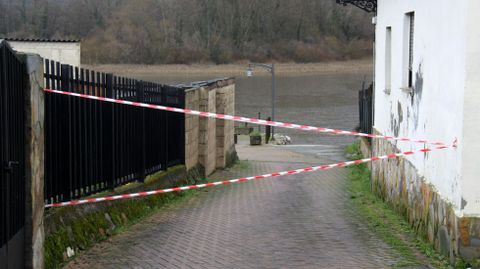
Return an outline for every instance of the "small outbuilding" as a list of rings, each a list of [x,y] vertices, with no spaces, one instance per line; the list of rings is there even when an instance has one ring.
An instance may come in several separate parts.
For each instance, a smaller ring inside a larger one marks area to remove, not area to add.
[[[9,38],[5,38],[13,49],[19,52],[39,54],[42,58],[52,60],[66,64],[79,67],[81,63],[81,44],[80,40],[39,39],[31,39]]]

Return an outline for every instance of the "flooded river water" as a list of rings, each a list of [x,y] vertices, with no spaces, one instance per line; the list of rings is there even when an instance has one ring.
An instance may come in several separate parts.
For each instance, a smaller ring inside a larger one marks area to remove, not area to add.
[[[353,130],[358,124],[358,92],[365,78],[369,84],[371,80],[370,69],[363,72],[308,75],[278,76],[276,80],[275,119],[280,121],[347,130]],[[259,112],[263,119],[271,115],[272,100],[271,89],[271,77],[264,75],[250,77],[236,77],[236,93],[235,107],[237,116],[257,117]],[[297,145],[306,144],[343,146],[353,142],[353,137],[322,135],[316,133],[294,130],[276,128],[276,133],[287,134],[292,138],[292,143]],[[140,76],[141,78],[166,83],[172,84],[211,79],[215,77],[206,75],[198,76],[157,76],[153,77],[149,76]]]
[[[359,123],[358,114],[358,93],[364,80],[369,84],[372,79],[372,59],[350,61],[303,64],[296,64],[290,63],[276,65],[277,73],[276,79],[275,120],[280,121],[347,130],[354,130]],[[260,69],[254,69],[253,77],[247,77],[245,73],[246,64],[218,65],[173,65],[153,66],[115,65],[95,66],[91,68],[101,71],[167,84],[188,84],[193,81],[199,81],[225,77],[236,77],[236,88],[235,103],[236,115],[251,117],[257,117],[259,112],[264,120],[271,115],[271,77],[269,73]],[[304,131],[276,128],[276,133],[285,134],[291,136],[293,145],[314,145],[312,151],[317,151],[320,145],[330,145],[341,148],[353,141],[353,137],[327,135]],[[302,147],[302,151],[309,151],[308,147]]]

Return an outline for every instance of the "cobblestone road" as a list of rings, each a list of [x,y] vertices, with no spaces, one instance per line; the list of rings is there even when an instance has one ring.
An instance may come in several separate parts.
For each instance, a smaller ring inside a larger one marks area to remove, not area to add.
[[[366,228],[348,205],[348,195],[343,191],[346,173],[345,168],[320,172],[316,172],[286,177],[276,178],[212,188],[172,205],[132,227],[127,231],[83,253],[65,268],[389,268],[401,258],[391,249]],[[249,159],[259,158],[266,161],[251,161],[228,171],[223,171],[214,175],[215,179],[258,174],[308,166],[312,162],[328,163],[332,160],[307,157],[299,154],[269,147],[264,156],[259,156],[251,149],[241,146],[238,151]],[[294,163],[280,162],[283,156]]]

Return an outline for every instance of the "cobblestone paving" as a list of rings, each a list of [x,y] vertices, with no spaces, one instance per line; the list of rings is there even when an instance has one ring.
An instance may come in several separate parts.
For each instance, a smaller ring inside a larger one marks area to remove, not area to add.
[[[348,196],[343,190],[346,173],[345,168],[320,172],[316,172],[286,177],[275,178],[211,188],[178,203],[173,204],[160,212],[133,226],[127,231],[108,240],[83,253],[65,268],[385,268],[392,267],[400,258],[395,252],[368,230],[355,214],[347,205]],[[295,164],[274,161],[260,162],[256,161],[227,171],[222,171],[213,175],[216,179],[258,174],[310,166],[299,159]]]

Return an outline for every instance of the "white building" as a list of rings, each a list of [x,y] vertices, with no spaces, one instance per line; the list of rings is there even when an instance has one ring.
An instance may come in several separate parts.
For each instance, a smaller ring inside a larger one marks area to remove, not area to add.
[[[401,159],[372,163],[372,175],[374,190],[394,204],[396,208],[406,214],[410,222],[422,232],[426,233],[429,239],[442,253],[453,258],[460,255],[468,259],[480,257],[480,161],[476,159],[480,154],[480,0],[372,0],[368,1],[336,0],[340,3],[356,5],[368,11],[377,11],[373,21],[376,28],[374,102],[374,132],[383,135],[433,140],[451,144],[458,138],[458,149],[433,152],[426,154],[417,154]],[[401,151],[417,150],[430,145],[401,142],[391,142],[375,139],[372,146],[372,155],[379,155]]]
[[[68,64],[74,66],[80,67],[81,61],[81,46],[80,41],[76,40],[57,40],[35,39],[18,39],[6,38],[11,47],[18,52],[31,53],[39,54],[42,58],[56,61],[64,64]]]

